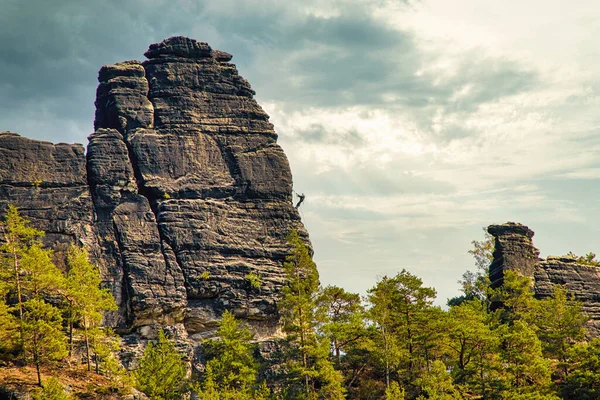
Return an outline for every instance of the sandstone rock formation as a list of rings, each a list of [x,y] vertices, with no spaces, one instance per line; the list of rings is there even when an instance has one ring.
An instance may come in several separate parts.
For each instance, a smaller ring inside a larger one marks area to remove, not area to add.
[[[86,155],[81,145],[54,144],[27,139],[11,133],[0,133],[0,207],[13,203],[38,227],[48,232],[47,243],[65,246],[72,241],[85,245],[102,271],[107,285],[112,289],[120,308],[108,321],[123,333],[134,332],[142,336],[153,336],[159,326],[168,326],[179,335],[194,341],[213,334],[221,314],[226,309],[247,320],[261,338],[269,338],[278,335],[278,313],[276,304],[283,282],[282,264],[288,250],[285,237],[294,228],[308,241],[308,236],[292,203],[292,177],[286,156],[276,142],[277,136],[267,115],[253,98],[254,92],[230,61],[231,55],[189,38],[174,37],[150,46],[144,62],[130,61],[101,67],[97,92],[95,130],[90,136]],[[258,275],[262,283],[259,289],[250,285],[248,274]]]
[[[492,287],[500,286],[503,280],[505,270],[515,270],[526,276],[533,276],[534,270],[538,261],[539,251],[533,246],[532,239],[535,233],[527,227],[520,224],[510,222],[502,225],[492,225],[488,227],[488,231],[495,239],[495,249],[493,255],[494,258],[489,269],[489,274]]]
[[[557,257],[550,256],[545,259],[539,258],[540,251],[534,247],[532,240],[534,232],[526,226],[511,222],[501,225],[490,225],[487,231],[495,237],[495,245],[494,258],[490,267],[490,278],[494,287],[502,284],[504,270],[515,270],[521,274],[534,279],[534,290],[537,297],[542,298],[552,295],[554,284],[564,285],[568,292],[583,304],[583,310],[590,318],[588,328],[590,336],[600,336],[600,267],[581,263],[576,258],[567,256]]]

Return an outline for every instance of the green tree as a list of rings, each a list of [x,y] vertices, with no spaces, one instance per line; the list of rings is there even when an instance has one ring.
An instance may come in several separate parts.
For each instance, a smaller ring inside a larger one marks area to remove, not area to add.
[[[431,322],[435,322],[441,311],[432,305],[437,292],[432,288],[424,287],[421,279],[411,274],[407,270],[403,270],[393,278],[384,277],[373,288],[368,291],[368,299],[371,306],[369,311],[370,317],[377,327],[380,333],[386,366],[386,387],[389,387],[390,373],[392,368],[400,373],[405,380],[404,384],[412,384],[431,359],[429,352],[433,345],[432,335],[439,331]]]
[[[396,381],[393,381],[387,389],[386,388],[385,395],[385,400],[404,400],[405,398],[405,393],[404,389],[402,389]]]
[[[369,290],[368,300],[371,306],[368,312],[369,319],[373,322],[377,332],[374,342],[374,346],[371,351],[383,361],[385,372],[385,379],[386,389],[389,389],[391,384],[391,373],[399,368],[400,361],[403,357],[402,353],[403,349],[398,336],[395,332],[397,316],[394,310],[394,303],[396,295],[396,283],[391,279],[386,276],[384,276],[375,287]]]
[[[64,275],[56,266],[52,260],[53,256],[53,252],[42,248],[41,243],[35,242],[23,249],[20,265],[24,275],[22,279],[22,292],[30,296],[39,297],[46,295],[58,295],[63,292],[65,285],[65,280]]]
[[[331,347],[337,363],[339,365],[341,361],[341,355],[348,345],[360,339],[366,334],[364,316],[364,307],[362,306],[360,296],[357,294],[347,292],[342,288],[335,286],[328,286],[322,290],[317,299],[317,304],[321,313],[325,315],[326,321],[320,328],[323,333],[330,341]]]
[[[3,234],[4,242],[0,247],[0,294],[2,298],[0,309],[0,322],[4,322],[5,326],[3,330],[7,334],[14,334],[15,321],[18,327],[18,343],[13,335],[5,344],[13,344],[13,349],[23,347],[27,354],[32,356],[39,373],[39,364],[45,362],[52,352],[46,354],[45,346],[49,344],[41,338],[48,336],[48,340],[52,341],[55,334],[51,329],[56,325],[53,317],[54,307],[44,302],[42,297],[50,295],[58,295],[64,286],[64,276],[52,261],[53,251],[43,249],[40,240],[44,233],[29,226],[29,222],[20,215],[16,207],[8,206],[4,221],[0,225],[0,230]],[[11,310],[4,302],[5,297],[10,294],[16,295],[16,307],[18,318],[17,322],[12,316]],[[25,299],[29,299],[29,309],[25,312]],[[27,340],[34,340],[36,343],[26,343]]]
[[[88,331],[90,342],[90,349],[95,365],[95,373],[107,376],[110,380],[111,388],[118,390],[123,389],[131,385],[130,378],[126,370],[121,364],[115,354],[121,347],[120,340],[114,333],[111,328],[105,327],[104,328],[94,327]]]
[[[431,364],[430,368],[425,371],[422,376],[417,379],[415,383],[420,386],[426,397],[422,395],[417,399],[448,400],[453,400],[460,396],[454,385],[451,376],[447,371],[446,367],[443,362],[439,360],[435,360]]]
[[[32,400],[68,400],[72,399],[72,396],[68,395],[65,391],[63,386],[57,378],[50,377],[47,382],[42,389],[38,389],[32,393]]]
[[[464,391],[482,396],[483,399],[487,399],[490,393],[498,384],[502,368],[498,354],[500,341],[496,332],[491,329],[491,318],[484,303],[478,300],[470,300],[450,308],[447,320],[448,338],[445,344],[450,350],[448,354],[454,367],[452,371],[455,383],[463,387]]]
[[[458,281],[461,286],[462,295],[448,300],[448,305],[458,305],[463,301],[477,299],[485,301],[487,297],[487,292],[490,285],[489,274],[489,267],[493,259],[493,254],[495,246],[495,240],[492,235],[488,233],[486,228],[483,226],[484,235],[484,239],[480,241],[474,240],[472,242],[473,248],[467,252],[472,255],[475,260],[476,271],[467,271],[462,275],[462,279]]]
[[[317,328],[323,321],[324,316],[318,314],[317,299],[319,292],[319,278],[316,266],[306,246],[296,231],[292,231],[288,237],[288,242],[291,246],[291,250],[284,263],[287,282],[282,291],[282,299],[279,303],[284,331],[287,335],[288,345],[285,366],[288,372],[288,391],[296,398],[315,398],[344,399],[343,376],[334,369],[329,359],[329,341],[321,338],[317,333]],[[303,383],[298,387],[299,382]]]
[[[585,325],[588,320],[587,316],[582,311],[582,304],[567,295],[566,289],[556,284],[552,296],[538,301],[536,312],[534,320],[537,328],[537,334],[542,343],[544,354],[547,358],[555,359],[559,361],[558,367],[561,372],[563,380],[568,374],[568,354],[570,349],[574,344],[583,340],[585,336]]]
[[[33,298],[23,303],[23,349],[27,358],[32,360],[36,368],[39,386],[43,386],[41,374],[41,366],[55,360],[62,360],[67,354],[65,336],[62,331],[62,319],[60,310],[38,298]]]
[[[7,208],[4,220],[0,225],[0,231],[4,237],[4,242],[0,247],[0,254],[3,256],[0,263],[1,283],[4,287],[2,292],[15,292],[16,298],[19,320],[23,320],[23,276],[26,276],[22,269],[21,262],[24,253],[29,246],[39,238],[43,236],[43,232],[29,226],[29,221],[22,217],[15,206],[9,205]]]
[[[185,393],[189,392],[186,377],[187,373],[185,364],[183,361],[183,355],[176,349],[175,344],[168,339],[162,330],[159,330],[158,341],[154,343],[150,342],[146,347],[143,355],[133,373],[135,381],[136,388],[144,393],[153,400],[173,400],[180,399]]]
[[[10,307],[6,304],[2,298],[0,298],[0,354],[5,354],[14,352],[18,347],[19,330],[20,324],[18,318],[13,315]]]
[[[544,358],[542,354],[542,345],[535,332],[524,320],[516,320],[510,324],[501,325],[498,329],[501,336],[501,355],[505,370],[505,380],[507,390],[502,394],[508,398],[513,398],[517,395],[521,395],[533,393],[548,394],[551,382],[551,376],[550,361]]]
[[[588,343],[579,343],[570,348],[568,352],[569,363],[571,371],[560,388],[560,393],[564,399],[583,400],[596,400],[600,399],[600,339],[596,338]]]
[[[504,278],[502,286],[490,291],[490,295],[492,303],[498,306],[496,312],[501,322],[506,323],[511,323],[517,320],[523,320],[530,324],[534,321],[538,303],[534,296],[533,285],[532,279],[521,275],[517,272],[512,270],[508,270],[504,272]]]
[[[592,252],[587,253],[585,256],[578,256],[572,252],[567,253],[567,257],[575,258],[577,262],[581,264],[595,266],[600,266],[600,262],[596,259],[596,254]]]
[[[90,342],[89,331],[99,327],[105,311],[118,309],[115,301],[109,290],[100,288],[101,278],[98,270],[89,260],[87,252],[83,249],[72,245],[67,256],[68,271],[67,275],[65,296],[68,302],[69,346],[69,351],[71,352],[73,341],[73,331],[75,323],[79,323],[83,330],[84,341],[86,350],[87,369],[91,371]]]
[[[212,392],[219,392],[221,399],[258,400],[269,394],[261,393],[261,385],[257,384],[257,376],[259,372],[259,366],[253,355],[256,346],[252,343],[253,335],[247,327],[242,327],[231,312],[225,310],[216,335],[220,338],[204,342],[205,354],[208,360],[206,365],[207,371],[206,378],[203,383],[202,392],[206,397],[215,396]]]
[[[484,235],[484,239],[480,241],[474,240],[470,243],[473,245],[473,249],[467,252],[474,257],[476,266],[478,271],[482,272],[486,272],[489,270],[489,266],[493,260],[493,254],[495,247],[495,240],[493,236],[489,234],[486,227],[483,227]]]

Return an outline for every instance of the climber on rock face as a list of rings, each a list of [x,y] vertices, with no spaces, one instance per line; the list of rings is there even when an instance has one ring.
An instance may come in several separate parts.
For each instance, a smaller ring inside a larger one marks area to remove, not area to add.
[[[303,192],[302,194],[298,194],[299,200],[296,205],[295,207],[297,208],[301,205],[305,198],[305,196]]]

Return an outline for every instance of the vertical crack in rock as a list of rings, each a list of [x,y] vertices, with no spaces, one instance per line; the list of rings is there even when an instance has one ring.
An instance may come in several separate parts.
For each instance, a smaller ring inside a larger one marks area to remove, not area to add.
[[[139,62],[131,61],[104,67],[100,70],[96,104],[97,108],[95,126],[96,132],[90,136],[89,167],[94,172],[99,168],[107,168],[103,159],[95,162],[93,145],[98,135],[107,135],[106,129],[110,129],[110,148],[97,153],[104,154],[113,151],[113,170],[90,173],[100,182],[89,182],[97,198],[107,197],[98,187],[109,194],[108,209],[102,214],[112,221],[113,236],[120,252],[127,287],[129,306],[125,309],[132,310],[127,320],[131,327],[182,322],[185,297],[182,275],[175,273],[181,269],[173,265],[173,259],[164,250],[151,200],[145,195],[136,163],[136,158],[127,139],[131,132],[139,128],[151,128],[153,121],[153,108],[147,98],[148,86],[144,70]],[[107,182],[102,181],[119,176],[119,172],[126,172],[117,181]]]

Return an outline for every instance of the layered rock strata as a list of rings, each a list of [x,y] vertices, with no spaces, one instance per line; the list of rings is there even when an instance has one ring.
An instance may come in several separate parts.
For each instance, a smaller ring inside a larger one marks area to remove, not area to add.
[[[189,38],[175,37],[150,46],[144,62],[130,61],[101,67],[97,92],[95,130],[90,136],[86,156],[81,145],[58,145],[26,139],[10,133],[0,134],[0,205],[14,203],[36,226],[49,232],[48,241],[64,243],[77,242],[86,246],[102,270],[107,285],[112,288],[121,309],[109,319],[123,332],[136,332],[144,336],[153,336],[159,327],[166,326],[193,340],[212,335],[224,310],[231,310],[236,316],[247,320],[261,338],[269,338],[278,335],[277,300],[284,281],[282,265],[288,250],[285,237],[295,228],[308,241],[308,236],[292,203],[292,177],[286,156],[276,142],[277,136],[268,116],[253,98],[254,92],[230,61],[232,56]],[[250,284],[253,277],[260,278],[260,288]]]
[[[534,247],[532,240],[534,232],[524,225],[513,223],[508,223],[501,225],[490,225],[487,231],[495,237],[495,245],[494,258],[490,267],[490,278],[494,287],[502,284],[504,270],[514,270],[525,276],[533,278],[535,295],[540,299],[552,295],[554,285],[564,285],[568,293],[572,294],[583,306],[583,310],[590,318],[588,328],[590,336],[600,336],[600,266],[579,263],[576,258],[567,256],[558,257],[550,256],[545,259],[539,258],[540,251]]]

